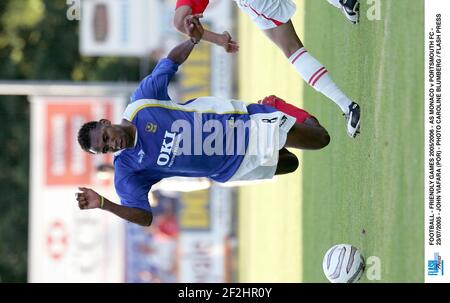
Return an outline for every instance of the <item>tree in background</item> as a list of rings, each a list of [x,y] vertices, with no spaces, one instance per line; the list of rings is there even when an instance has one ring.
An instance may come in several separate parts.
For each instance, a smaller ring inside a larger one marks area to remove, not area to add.
[[[139,81],[139,60],[110,57],[81,57],[78,50],[78,22],[66,20],[66,1],[42,0],[1,0],[0,5],[0,79],[17,80],[30,80]],[[0,282],[27,282],[27,245],[29,178],[29,104],[26,97],[0,96],[0,117],[3,125],[0,134],[0,167],[2,171],[0,178]]]

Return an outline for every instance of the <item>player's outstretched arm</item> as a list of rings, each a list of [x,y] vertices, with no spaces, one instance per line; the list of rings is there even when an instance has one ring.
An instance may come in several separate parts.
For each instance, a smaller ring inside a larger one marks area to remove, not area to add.
[[[150,226],[152,222],[153,217],[151,213],[141,210],[137,208],[133,208],[120,205],[112,202],[104,197],[100,196],[97,192],[89,188],[79,187],[80,192],[76,193],[76,198],[80,209],[89,209],[100,208],[108,211],[118,216],[123,219],[144,226]]]
[[[180,44],[170,51],[167,57],[176,63],[180,65],[186,61],[193,49],[195,45],[199,43],[203,36],[204,30],[199,20],[203,16],[201,14],[197,15],[190,15],[185,17],[184,22],[184,27],[186,32],[191,39]]]
[[[203,40],[210,42],[223,47],[227,53],[234,53],[239,50],[239,46],[237,42],[233,40],[230,34],[226,31],[221,34],[216,33],[205,29],[204,33]],[[187,16],[191,15],[192,9],[188,6],[184,5],[177,8],[175,12],[173,22],[176,29],[182,33],[187,34],[189,33],[185,30],[184,21]]]

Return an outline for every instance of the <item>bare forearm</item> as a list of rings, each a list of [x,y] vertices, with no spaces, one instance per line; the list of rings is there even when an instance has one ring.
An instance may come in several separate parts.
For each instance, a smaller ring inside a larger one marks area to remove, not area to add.
[[[144,226],[150,226],[153,218],[151,213],[135,208],[128,207],[116,204],[104,198],[103,209],[108,211],[116,215],[125,220]]]
[[[223,39],[223,35],[205,29],[204,32],[202,39],[203,40],[222,46],[223,42],[224,43]],[[180,27],[179,30],[180,31],[185,34],[188,34],[183,27]]]
[[[218,45],[221,46],[225,43],[224,40],[223,34],[219,34],[211,31],[205,30],[204,33],[202,40],[206,40],[207,41]]]
[[[174,62],[180,65],[186,61],[193,49],[195,45],[191,40],[187,40],[176,47],[169,53],[168,58],[172,60]]]
[[[185,34],[189,36],[189,34],[186,29],[183,22],[184,20],[187,16],[192,14],[192,9],[189,7],[185,6],[177,9],[176,10],[174,18],[174,25],[177,29],[180,32]],[[220,34],[204,29],[204,34],[202,40],[205,40],[212,43],[220,45],[223,45],[224,41],[223,40],[224,38],[222,34]]]

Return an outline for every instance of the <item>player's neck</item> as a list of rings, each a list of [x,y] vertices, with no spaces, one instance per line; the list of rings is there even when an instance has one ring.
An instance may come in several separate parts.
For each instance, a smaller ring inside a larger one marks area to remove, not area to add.
[[[126,132],[130,139],[128,143],[127,149],[128,148],[132,148],[135,146],[137,133],[135,125],[134,125],[130,122],[126,120],[122,120],[121,126],[122,126],[125,132]]]

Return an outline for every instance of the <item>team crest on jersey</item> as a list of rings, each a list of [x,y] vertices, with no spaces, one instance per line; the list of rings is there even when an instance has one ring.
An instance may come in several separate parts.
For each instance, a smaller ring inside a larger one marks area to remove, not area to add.
[[[151,133],[155,133],[157,129],[157,125],[153,123],[149,122],[148,122],[146,126],[146,131]]]

